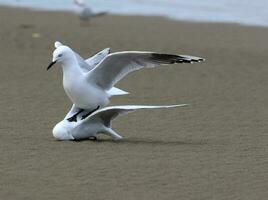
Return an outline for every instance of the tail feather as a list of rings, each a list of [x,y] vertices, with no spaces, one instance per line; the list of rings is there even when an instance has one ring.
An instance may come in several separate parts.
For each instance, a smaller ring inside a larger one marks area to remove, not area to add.
[[[129,94],[129,93],[118,88],[114,87],[112,88],[108,91],[108,95],[111,97],[112,96],[125,95]]]

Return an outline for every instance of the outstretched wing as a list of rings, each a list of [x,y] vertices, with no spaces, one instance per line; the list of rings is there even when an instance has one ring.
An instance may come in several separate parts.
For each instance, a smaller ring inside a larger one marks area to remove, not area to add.
[[[78,54],[79,53],[73,52],[75,53],[78,64],[84,73],[88,72],[94,68],[96,66],[90,65]]]
[[[92,121],[97,120],[101,120],[106,127],[110,127],[110,124],[112,120],[118,116],[123,115],[128,113],[133,112],[140,109],[153,109],[166,108],[183,107],[188,105],[186,104],[178,104],[180,105],[175,105],[159,106],[141,105],[133,105],[117,106],[113,106],[104,108],[97,111],[93,113],[86,119],[84,120]]]
[[[85,73],[90,71],[91,70],[96,67],[96,65],[100,63],[110,52],[110,48],[107,48],[99,52],[93,56],[85,60],[78,54],[75,51],[76,58],[78,62],[78,63],[81,68]]]
[[[151,52],[125,51],[127,52],[119,52],[110,54],[103,59],[88,75],[88,80],[92,81],[99,86],[106,90],[110,89],[112,87],[120,80],[129,73],[133,71],[138,70],[142,68],[148,68],[155,67],[161,65],[173,64],[178,63],[187,63],[200,62],[205,60],[202,58],[184,55],[180,55],[162,54]]]
[[[85,62],[89,64],[91,66],[95,66],[101,62],[106,56],[110,54],[110,48],[106,48],[104,49],[93,56],[85,60]]]

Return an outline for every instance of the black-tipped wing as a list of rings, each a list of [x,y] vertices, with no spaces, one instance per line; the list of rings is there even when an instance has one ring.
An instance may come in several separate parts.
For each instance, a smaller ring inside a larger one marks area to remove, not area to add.
[[[184,63],[191,63],[204,61],[204,59],[202,58],[192,56],[184,55],[176,55],[166,54],[152,53],[151,55],[151,59],[156,62],[159,62],[159,64],[167,64]]]
[[[89,72],[88,76],[88,80],[93,82],[102,88],[107,90],[114,86],[116,83],[129,73],[133,71],[138,70],[142,68],[150,68],[162,65],[172,64],[179,63],[189,63],[200,62],[204,60],[204,59],[196,57],[184,55],[179,55],[161,54],[150,52],[140,52],[130,51],[128,52],[119,52],[110,54],[103,59],[94,69]]]

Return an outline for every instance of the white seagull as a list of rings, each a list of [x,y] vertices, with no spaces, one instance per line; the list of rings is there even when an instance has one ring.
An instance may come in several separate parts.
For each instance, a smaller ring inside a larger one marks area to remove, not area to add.
[[[182,107],[188,104],[179,104],[181,105],[159,106],[134,105],[116,106],[106,107],[94,112],[85,119],[84,120],[80,120],[76,123],[72,123],[67,120],[68,114],[64,120],[58,123],[53,129],[53,136],[58,140],[79,140],[88,139],[92,138],[97,139],[97,134],[101,133],[110,136],[115,140],[119,140],[123,138],[111,128],[111,121],[118,116],[141,109],[148,109],[165,108]]]
[[[108,13],[106,12],[93,12],[91,8],[87,5],[86,4],[83,0],[75,0],[73,1],[76,6],[80,9],[79,16],[82,22],[83,21],[88,22],[93,18],[100,16],[105,15]]]
[[[71,122],[77,122],[77,116],[86,109],[88,113],[83,115],[81,119],[84,119],[92,113],[100,108],[104,107],[110,103],[109,98],[115,95],[123,95],[128,93],[113,86],[125,76],[131,72],[144,68],[151,68],[162,65],[181,63],[187,63],[200,62],[204,60],[203,58],[196,57],[185,55],[179,55],[163,54],[151,52],[131,51],[118,52],[109,54],[107,49],[103,51],[104,58],[98,55],[93,59],[93,61],[98,60],[95,64],[90,65],[92,59],[86,60],[85,61],[69,47],[64,45],[56,41],[55,46],[56,48],[53,53],[53,58],[47,69],[48,70],[56,63],[61,64],[63,71],[63,86],[67,95],[73,103],[73,106],[70,112],[72,116],[67,119]]]

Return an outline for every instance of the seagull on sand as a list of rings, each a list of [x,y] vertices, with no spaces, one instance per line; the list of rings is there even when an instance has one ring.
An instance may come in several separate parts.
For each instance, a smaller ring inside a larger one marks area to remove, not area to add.
[[[53,65],[57,63],[61,65],[63,70],[63,86],[67,95],[73,103],[73,106],[70,112],[72,116],[68,118],[69,122],[77,122],[77,116],[85,110],[89,111],[81,117],[84,119],[91,114],[100,108],[102,108],[109,104],[110,97],[117,95],[123,95],[128,93],[126,92],[114,87],[114,85],[129,73],[144,68],[151,68],[162,65],[181,63],[187,63],[200,62],[204,60],[203,58],[185,55],[178,55],[164,54],[152,52],[130,51],[117,52],[108,54],[107,50],[103,50],[103,57],[99,58],[98,53],[93,61],[98,60],[97,64],[92,64],[92,59],[83,60],[82,58],[69,47],[58,42],[56,42],[52,61],[47,68],[48,71]]]
[[[81,20],[81,21],[88,22],[93,18],[100,16],[105,15],[108,13],[106,12],[93,12],[91,8],[87,5],[86,4],[83,0],[75,0],[73,1],[76,6],[80,9],[79,16]]]
[[[115,140],[119,140],[123,137],[117,133],[112,129],[111,125],[111,121],[118,116],[132,112],[141,109],[150,109],[165,108],[182,107],[188,104],[179,104],[181,105],[159,106],[150,106],[142,105],[144,106],[134,105],[116,106],[106,107],[94,112],[90,115],[84,120],[80,120],[76,123],[70,123],[66,118],[69,116],[67,115],[65,119],[57,124],[53,129],[53,136],[58,140],[78,140],[89,139],[91,138],[95,140],[97,139],[97,134],[102,133],[111,137]]]

